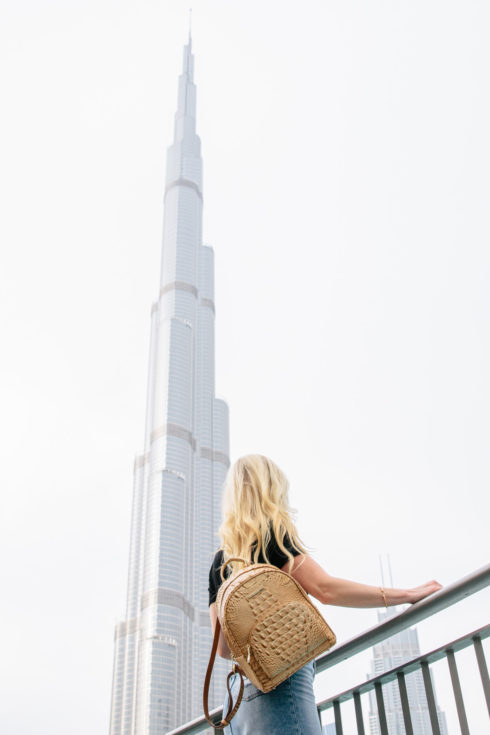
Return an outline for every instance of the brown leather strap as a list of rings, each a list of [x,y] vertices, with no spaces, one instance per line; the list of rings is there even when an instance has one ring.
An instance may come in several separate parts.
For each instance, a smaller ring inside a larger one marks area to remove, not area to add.
[[[212,648],[206,673],[203,691],[203,708],[205,716],[209,724],[216,730],[221,730],[228,726],[238,709],[242,699],[244,687],[244,682],[242,673],[238,666],[234,664],[232,671],[228,674],[226,683],[229,699],[228,711],[219,725],[215,725],[210,718],[208,702],[209,696],[209,689],[213,667],[216,655],[221,628],[219,620],[217,618]],[[230,679],[236,672],[240,677],[240,688],[235,705],[233,707]]]
[[[231,557],[225,561],[221,566],[220,570],[220,574],[222,582],[226,581],[225,580],[224,571],[228,564],[229,564],[233,561],[238,561],[242,562],[245,566],[247,566],[251,563],[246,560],[240,557]]]

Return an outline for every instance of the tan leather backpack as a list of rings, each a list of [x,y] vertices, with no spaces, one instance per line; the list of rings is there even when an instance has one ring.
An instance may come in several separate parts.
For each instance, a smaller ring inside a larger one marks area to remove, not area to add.
[[[307,663],[335,644],[336,637],[301,585],[288,573],[270,564],[251,564],[242,559],[234,557],[229,559],[222,565],[221,576],[223,583],[219,589],[216,602],[217,618],[213,645],[204,684],[203,705],[206,718],[215,729],[222,729],[227,726],[239,707],[243,693],[244,675],[262,692],[269,692]],[[221,628],[228,644],[234,664],[227,680],[229,707],[220,724],[216,726],[209,717],[208,702],[209,686]],[[240,677],[240,690],[234,706],[230,694],[230,678],[237,672]],[[224,581],[224,569],[231,561],[240,561],[246,566]]]

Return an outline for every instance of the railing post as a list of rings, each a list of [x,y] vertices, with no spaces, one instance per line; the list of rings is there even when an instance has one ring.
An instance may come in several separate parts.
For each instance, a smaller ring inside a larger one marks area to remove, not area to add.
[[[357,735],[365,735],[362,708],[361,700],[359,692],[354,692],[353,694],[355,709],[357,728]]]
[[[435,702],[435,699],[432,684],[429,665],[427,661],[422,661],[421,664],[422,671],[429,712],[433,735],[441,735]]]
[[[461,731],[461,735],[470,735],[464,704],[460,682],[454,652],[452,649],[447,649],[446,653],[453,689]]]
[[[384,700],[382,690],[382,684],[378,681],[375,685],[375,690],[378,712],[378,716],[381,733],[381,735],[389,735],[387,724],[386,711],[385,713]]]
[[[481,639],[478,635],[473,638],[474,647],[479,669],[489,714],[490,716],[490,681]]]
[[[335,723],[336,735],[343,735],[343,730],[341,716],[340,708],[340,704],[337,699],[334,703],[334,711]]]
[[[405,731],[406,735],[413,735],[413,729],[410,712],[410,709],[405,679],[405,676],[403,672],[398,672],[397,675],[398,685],[402,707],[402,711],[404,720]]]

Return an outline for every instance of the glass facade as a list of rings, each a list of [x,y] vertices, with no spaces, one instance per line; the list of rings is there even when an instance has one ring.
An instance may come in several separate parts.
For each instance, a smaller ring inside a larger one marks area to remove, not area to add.
[[[167,161],[160,292],[158,301],[152,306],[144,453],[135,459],[134,486],[126,616],[116,628],[110,735],[159,735],[202,713],[202,687],[211,645],[207,584],[208,571],[218,543],[216,534],[220,519],[221,490],[229,463],[228,414],[227,404],[215,398],[214,351],[214,254],[211,248],[202,244],[202,164],[199,138],[195,131],[196,90],[193,81],[193,58],[190,41],[184,48],[183,71],[180,77],[174,141],[167,152]],[[226,662],[218,662],[210,696],[211,707],[219,705],[223,696]]]

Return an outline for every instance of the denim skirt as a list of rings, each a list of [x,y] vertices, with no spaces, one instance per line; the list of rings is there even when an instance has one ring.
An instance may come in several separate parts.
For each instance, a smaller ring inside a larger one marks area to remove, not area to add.
[[[315,672],[315,662],[311,661],[267,694],[262,692],[246,678],[242,702],[230,725],[223,730],[226,735],[321,735],[321,727],[314,696],[313,683]],[[234,702],[239,691],[239,675],[235,674],[231,683],[231,690]],[[228,705],[228,695],[225,696],[224,711],[226,712]]]

